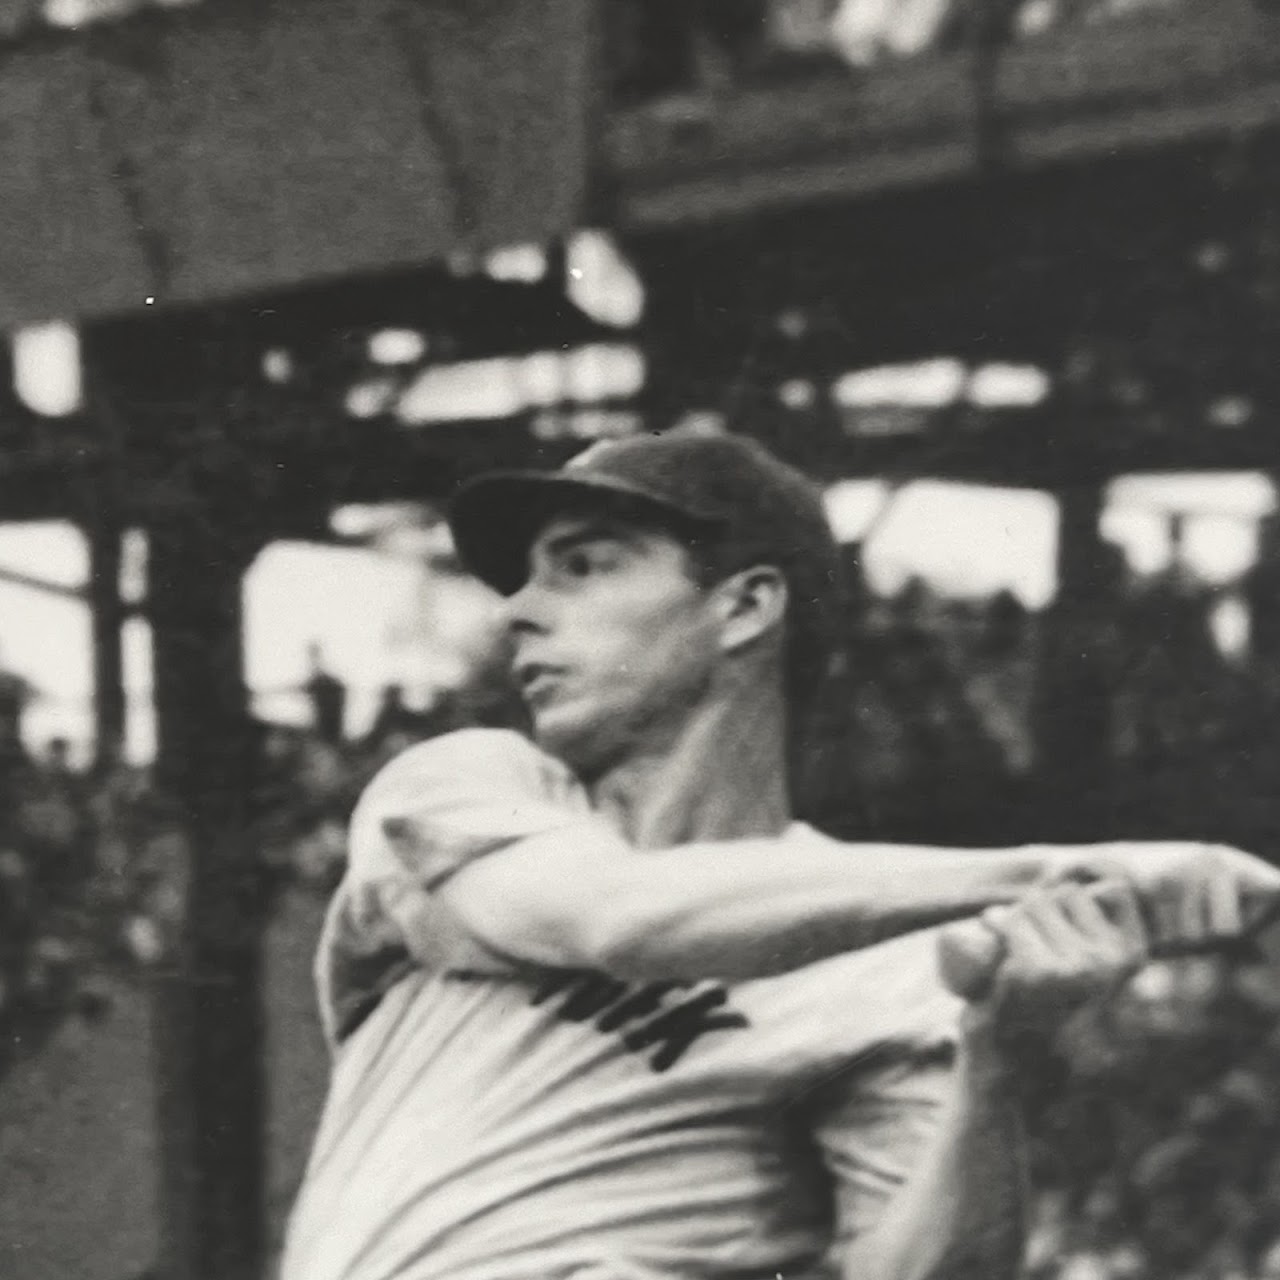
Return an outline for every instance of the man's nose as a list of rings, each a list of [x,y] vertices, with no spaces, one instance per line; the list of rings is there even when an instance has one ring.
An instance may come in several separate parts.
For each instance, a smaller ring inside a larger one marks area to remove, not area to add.
[[[531,575],[520,589],[505,599],[504,620],[509,633],[516,636],[546,632],[549,625],[549,607],[545,592]]]

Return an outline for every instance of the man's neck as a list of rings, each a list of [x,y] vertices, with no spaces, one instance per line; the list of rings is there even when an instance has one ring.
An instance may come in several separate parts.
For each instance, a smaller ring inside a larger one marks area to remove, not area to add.
[[[595,782],[591,788],[594,804],[638,848],[659,849],[686,843],[781,834],[790,821],[782,699],[758,696],[702,709],[692,714],[678,732],[659,747],[638,750]]]

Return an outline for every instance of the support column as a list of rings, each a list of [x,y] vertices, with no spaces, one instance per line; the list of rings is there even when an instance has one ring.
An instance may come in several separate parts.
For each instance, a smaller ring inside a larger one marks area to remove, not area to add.
[[[1261,522],[1258,559],[1247,580],[1246,594],[1250,610],[1251,632],[1251,648],[1256,666],[1269,677],[1268,685],[1280,684],[1276,679],[1280,672],[1280,517],[1269,515]],[[1272,479],[1280,488],[1280,474]]]
[[[1108,610],[1114,553],[1101,539],[1099,527],[1103,501],[1103,485],[1088,480],[1059,490],[1058,593],[1054,606],[1046,613],[1036,714],[1037,773],[1040,781],[1042,838],[1083,841],[1104,836],[1111,816],[1111,690],[1102,643]]]
[[[250,826],[252,735],[243,671],[241,589],[250,552],[235,531],[244,520],[244,503],[235,501],[234,487],[211,499],[202,483],[200,497],[151,525],[150,610],[154,634],[158,786],[172,806],[178,842],[185,850],[186,866],[176,871],[184,907],[172,930],[172,957],[155,987],[154,1022],[161,1136],[161,1280],[261,1280],[264,1267],[264,1046],[261,986],[262,876]]]
[[[116,521],[105,517],[91,524],[86,531],[90,550],[90,603],[94,672],[95,763],[99,769],[107,769],[122,757],[126,709],[123,670],[122,635],[123,613],[120,591],[121,531]]]

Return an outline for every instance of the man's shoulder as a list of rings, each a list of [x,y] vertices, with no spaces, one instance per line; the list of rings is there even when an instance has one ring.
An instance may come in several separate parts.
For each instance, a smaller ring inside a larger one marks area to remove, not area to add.
[[[468,727],[441,734],[409,746],[389,761],[379,772],[378,777],[389,776],[405,771],[452,762],[464,762],[541,757],[545,755],[528,738],[514,730],[502,728]]]
[[[420,795],[424,787],[486,786],[504,788],[523,785],[544,787],[550,783],[567,787],[572,778],[565,766],[541,750],[525,736],[511,729],[474,727],[453,731],[410,746],[384,765],[367,784],[361,798],[362,803],[394,798],[409,789]]]

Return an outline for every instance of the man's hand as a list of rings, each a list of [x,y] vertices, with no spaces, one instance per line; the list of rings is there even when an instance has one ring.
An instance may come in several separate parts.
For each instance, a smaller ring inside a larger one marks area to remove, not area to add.
[[[1048,858],[1053,878],[1124,879],[1133,886],[1142,904],[1153,950],[1158,954],[1195,949],[1217,941],[1231,941],[1247,934],[1280,912],[1280,870],[1257,857],[1229,846],[1194,842],[1153,842],[1123,841],[1085,847],[1050,849]]]
[[[1083,1004],[1111,993],[1147,961],[1151,951],[1136,893],[1125,881],[1104,881],[1089,885],[1065,883],[1034,890],[1012,906],[990,908],[980,919],[944,928],[939,941],[940,968],[946,985],[970,1002],[970,1021],[992,1033],[996,1044],[1007,1045],[1032,1037],[1051,1037]]]
[[[1027,1163],[1022,1104],[1028,1086],[1043,1078],[1046,1043],[1083,1004],[1108,993],[1147,960],[1147,940],[1136,895],[1125,882],[1069,883],[1039,887],[1011,905],[988,909],[984,916],[948,926],[940,932],[940,964],[951,988],[967,999],[949,1099],[929,1147],[876,1226],[851,1241],[843,1259],[843,1276],[865,1280],[981,1277],[985,1280],[1011,1280],[1020,1274],[1025,1243]],[[965,949],[954,944],[976,933],[995,961],[981,972],[948,964]]]

